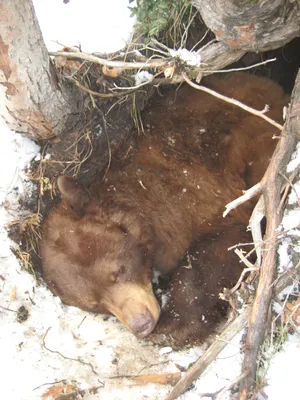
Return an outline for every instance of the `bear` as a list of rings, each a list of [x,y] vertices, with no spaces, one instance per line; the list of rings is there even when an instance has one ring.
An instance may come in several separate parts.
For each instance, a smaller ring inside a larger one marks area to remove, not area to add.
[[[236,255],[233,250],[237,244],[251,243],[250,233],[245,230],[245,225],[237,222],[226,231],[222,231],[199,240],[188,250],[188,257],[183,259],[175,270],[171,277],[171,281],[167,283],[168,290],[157,289],[158,296],[162,296],[162,312],[155,331],[147,337],[154,343],[164,346],[171,346],[175,351],[184,347],[203,343],[207,339],[212,339],[215,333],[222,329],[228,313],[229,303],[223,300],[220,296],[224,288],[229,288],[236,284],[242,271],[242,267],[239,263]],[[254,261],[252,256],[249,261]],[[227,250],[232,247],[231,251]]]
[[[153,97],[143,114],[145,134],[135,135],[135,144],[130,156],[125,159],[115,157],[108,171],[101,175],[87,188],[71,177],[60,176],[57,183],[62,199],[44,222],[40,246],[43,276],[49,287],[64,303],[97,313],[113,314],[138,338],[152,338],[160,334],[179,346],[204,340],[206,335],[215,328],[214,322],[227,311],[217,298],[223,286],[232,284],[242,271],[239,259],[226,249],[242,240],[248,241],[246,229],[253,204],[249,202],[232,211],[226,218],[221,217],[225,206],[259,181],[264,173],[276,144],[273,136],[279,133],[277,128],[262,119],[206,93],[194,89],[187,85]],[[265,78],[239,73],[220,76],[215,74],[202,80],[206,86],[262,111],[266,104],[270,105],[269,117],[281,123],[283,107],[288,103],[288,98],[277,84]],[[164,275],[171,276],[170,302],[162,310],[153,290],[152,277],[155,270]],[[180,262],[189,248],[193,256],[190,269],[180,267]]]

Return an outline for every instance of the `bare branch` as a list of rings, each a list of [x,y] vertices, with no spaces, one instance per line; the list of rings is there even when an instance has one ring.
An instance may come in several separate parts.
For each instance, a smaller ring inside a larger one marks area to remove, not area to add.
[[[274,58],[273,59],[269,59],[252,65],[245,67],[233,68],[224,70],[214,70],[214,73],[229,73],[233,72],[244,71],[252,69],[257,67],[260,66],[267,64],[271,62],[274,62],[278,59]],[[205,72],[209,72],[207,71],[202,71]]]
[[[263,218],[265,215],[265,208],[264,199],[261,195],[253,211],[249,221],[249,228],[250,228],[254,244],[257,257],[257,259],[256,263],[259,267],[261,265],[262,255],[262,247],[263,241],[261,227],[261,222]]]
[[[243,270],[241,275],[234,287],[229,290],[229,295],[232,295],[239,287],[243,280],[246,273],[251,272],[257,272],[258,270],[258,268],[253,266],[252,267],[246,268]],[[244,261],[245,258],[244,257],[242,261]],[[223,297],[224,296],[220,297],[223,298]]]
[[[243,379],[249,374],[249,371],[244,371],[244,372],[234,379],[225,387],[220,391],[215,400],[221,400],[222,398],[228,390],[229,390],[235,385],[241,381]]]
[[[260,111],[246,105],[232,98],[230,98],[204,86],[196,84],[189,79],[187,75],[183,72],[183,77],[186,82],[195,89],[203,91],[212,95],[228,103],[232,104],[241,108],[246,111],[263,119],[281,131],[283,127],[283,126],[278,123],[265,115],[265,113],[268,109],[268,107],[266,107],[262,110]]]
[[[235,249],[234,252],[240,259],[248,268],[246,269],[251,270],[257,270],[257,268],[244,256],[243,252],[239,249]],[[243,276],[243,273],[242,274]]]
[[[225,207],[226,209],[223,214],[223,217],[225,217],[229,212],[237,207],[242,204],[261,193],[261,184],[259,181],[259,183],[255,185],[251,188],[244,192],[244,194],[226,205]]]
[[[75,58],[84,60],[92,62],[100,65],[104,65],[112,68],[116,68],[124,70],[131,69],[143,69],[160,68],[162,69],[170,66],[170,62],[173,59],[155,59],[147,60],[143,62],[129,62],[117,61],[109,60],[92,55],[87,53],[77,52],[66,52],[63,51],[59,52],[49,52],[49,56],[57,56],[69,58]]]

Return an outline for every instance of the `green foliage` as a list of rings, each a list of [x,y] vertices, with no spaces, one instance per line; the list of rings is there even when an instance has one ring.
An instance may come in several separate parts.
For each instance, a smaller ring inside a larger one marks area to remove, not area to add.
[[[153,36],[157,36],[162,32],[168,29],[174,29],[175,25],[180,25],[183,19],[185,14],[189,13],[191,6],[190,2],[186,0],[136,0],[136,6],[132,7],[129,7],[131,11],[131,15],[137,17],[138,25],[142,33],[149,37]],[[133,0],[128,0],[131,4]]]

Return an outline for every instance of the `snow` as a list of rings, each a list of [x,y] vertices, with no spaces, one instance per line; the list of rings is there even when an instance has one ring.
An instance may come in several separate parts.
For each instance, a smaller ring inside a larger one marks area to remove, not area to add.
[[[26,180],[24,169],[39,150],[39,147],[33,142],[26,138],[19,135],[13,134],[5,127],[2,127],[1,132],[0,161],[0,165],[1,171],[5,171],[5,174],[1,174],[0,187],[0,202],[2,203],[7,197],[7,193],[11,193],[14,187],[18,186],[20,191],[24,191],[24,180]]]
[[[203,394],[214,393],[220,391],[231,382],[235,378],[241,374],[241,363],[243,358],[243,354],[240,350],[240,344],[243,332],[241,332],[234,337],[230,344],[221,351],[215,362],[214,362],[205,370],[200,379],[196,380],[194,389],[182,396],[182,400],[195,400],[200,398],[206,400],[210,400],[212,396],[203,396]],[[232,395],[227,391],[222,398],[222,400],[232,400]]]
[[[180,49],[176,50],[170,49],[169,51],[171,56],[175,58],[177,57],[178,58],[182,61],[188,65],[193,66],[200,66],[201,64],[201,57],[198,53],[193,51],[189,51],[186,49]]]
[[[153,75],[147,71],[142,70],[142,71],[137,72],[135,76],[135,85],[138,86],[144,83],[151,82],[153,79]]]
[[[287,171],[288,173],[294,171],[300,164],[300,142],[298,142],[296,148],[296,149],[292,156],[291,160],[287,166]]]
[[[298,334],[289,335],[281,350],[271,359],[270,366],[266,375],[264,392],[268,399],[275,400],[284,398],[289,399],[296,398],[296,389],[298,374],[300,363],[300,336],[298,330]],[[299,206],[300,192],[300,180],[292,186],[288,199],[281,225],[278,230],[284,234],[280,237],[281,241],[278,247],[278,254],[279,258],[278,267],[278,272],[282,273],[293,267],[293,259],[299,261],[300,245],[300,210]],[[278,315],[282,315],[285,302],[289,300],[289,295],[299,296],[299,288],[297,282],[287,287],[279,294],[278,298],[285,301],[281,304],[275,301],[272,304],[273,311]],[[300,147],[298,143],[290,161],[287,166],[287,173],[294,171],[300,164]],[[272,351],[272,345],[269,350]]]
[[[280,237],[281,241],[278,247],[279,262],[278,265],[278,271],[281,272],[288,269],[293,265],[292,261],[294,253],[298,253],[297,258],[299,258],[300,248],[300,198],[300,180],[299,182],[294,183],[289,194],[286,208],[285,209],[283,219],[278,231],[284,233]],[[300,164],[300,147],[298,143],[289,163],[286,168],[287,172],[293,172]]]
[[[168,347],[164,347],[159,350],[159,353],[160,355],[167,354],[173,351],[173,349],[171,347],[167,346]]]
[[[281,351],[277,353],[271,361],[271,364],[266,379],[267,385],[263,390],[270,400],[281,399],[296,399],[299,395],[297,388],[298,378],[299,380],[300,356],[300,336],[293,335],[289,335],[286,343]]]
[[[150,345],[147,341],[139,340],[124,328],[114,317],[96,316],[73,307],[66,306],[41,283],[36,282],[33,276],[24,271],[11,251],[14,245],[9,239],[5,228],[8,222],[20,215],[18,201],[20,197],[31,196],[34,189],[26,175],[26,169],[32,159],[39,159],[39,147],[33,142],[0,126],[1,135],[0,158],[0,197],[2,206],[0,210],[0,251],[1,255],[0,274],[0,340],[1,398],[13,400],[38,400],[56,382],[63,380],[84,390],[94,387],[100,387],[98,394],[85,392],[83,399],[88,400],[103,398],[107,400],[130,399],[163,399],[171,388],[150,384],[139,386],[128,378],[110,379],[119,376],[167,372],[178,372],[176,365],[186,368],[202,354],[203,349],[197,347],[181,352]],[[81,44],[83,50],[91,52],[110,52],[120,49],[131,36],[134,21],[130,20],[127,1],[123,0],[98,1],[94,0],[71,0],[65,5],[62,0],[33,0],[47,46],[54,51],[58,47],[53,40],[69,46]],[[300,355],[299,337],[289,336],[281,352],[272,360],[265,390],[271,400],[296,397]],[[241,333],[222,352],[214,362],[195,383],[193,388],[180,398],[186,400],[199,399],[200,394],[216,392],[240,374],[242,355],[240,348]],[[282,242],[280,257],[282,269],[293,261],[288,253],[291,246],[291,237],[287,236],[290,242]],[[189,63],[202,60],[181,50],[173,54]],[[22,305],[29,311],[29,318],[23,322],[17,322],[17,311]],[[300,145],[289,166],[292,171],[299,163]],[[297,204],[297,195],[292,193],[288,204]],[[294,210],[295,214],[292,218],[299,220],[299,214]],[[231,396],[227,392],[222,398],[228,400]],[[299,194],[300,183],[294,186]],[[284,222],[286,226],[290,227],[292,222]]]
[[[51,51],[56,51],[61,49],[61,45],[66,46],[80,46],[83,52],[93,52],[110,53],[122,49],[131,37],[135,20],[130,18],[130,11],[128,7],[129,3],[125,0],[70,0],[67,4],[61,0],[33,0],[35,9],[47,48]],[[106,18],[109,14],[110,18]]]

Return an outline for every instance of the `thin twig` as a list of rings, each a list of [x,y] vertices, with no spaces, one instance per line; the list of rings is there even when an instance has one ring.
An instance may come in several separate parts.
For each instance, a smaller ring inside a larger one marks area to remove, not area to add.
[[[224,70],[215,70],[212,72],[217,73],[228,73],[233,72],[244,71],[252,69],[259,66],[267,64],[271,62],[274,62],[278,59],[274,58],[273,59],[269,59],[265,61],[261,62],[245,67],[233,68]],[[203,70],[202,72],[205,73],[210,71]]]
[[[90,367],[93,373],[97,375],[97,373],[94,368],[92,364],[83,361],[78,358],[73,358],[64,356],[63,354],[58,351],[50,349],[46,344],[45,341],[47,335],[51,327],[49,327],[46,332],[42,339],[43,347],[50,352],[56,354],[60,355],[61,357],[65,359],[74,361],[79,363]]]
[[[292,189],[294,192],[297,200],[298,206],[299,208],[300,206],[300,199],[298,195],[297,191],[293,183],[293,180],[296,175],[296,174],[292,177],[289,178],[285,175],[281,173],[279,174],[288,182],[287,187]],[[280,203],[280,206],[282,206],[282,203]],[[298,170],[297,171],[298,173]]]
[[[249,371],[245,370],[244,372],[234,379],[226,386],[220,391],[215,399],[216,400],[221,400],[222,398],[226,393],[229,390],[235,385],[241,381],[243,379],[249,374]]]
[[[234,287],[233,287],[229,290],[229,294],[231,295],[238,289],[240,285],[243,280],[246,273],[254,271],[257,272],[258,270],[258,268],[254,266],[246,268],[245,267],[241,274],[240,277]]]
[[[230,251],[240,247],[251,246],[255,245],[254,244],[253,242],[249,242],[247,243],[239,243],[231,246],[226,249],[229,251]]]
[[[239,249],[235,249],[234,251],[235,255],[236,253],[240,259],[248,268],[249,269],[251,270],[256,269],[254,265],[244,256],[243,252]]]
[[[210,31],[210,29],[207,29],[205,33],[202,37],[191,49],[191,51],[195,51],[195,49],[201,42],[202,44],[202,42],[206,37]]]
[[[230,98],[204,86],[196,84],[189,79],[187,75],[184,72],[182,75],[184,79],[189,85],[198,90],[200,90],[210,94],[226,102],[234,105],[239,107],[246,111],[263,119],[267,122],[274,126],[281,131],[283,127],[283,126],[278,123],[265,115],[265,112],[268,111],[268,108],[260,111],[246,105],[232,98]]]
[[[126,93],[121,92],[107,93],[102,93],[94,91],[88,88],[81,83],[75,79],[70,77],[67,77],[65,78],[75,83],[77,87],[78,87],[91,95],[103,98],[112,98],[122,96],[126,96],[132,92],[136,91],[136,89],[135,87],[131,89],[132,88],[127,88],[126,87],[127,91]]]
[[[11,310],[13,309],[7,308],[5,307],[0,305],[0,308],[6,311],[8,311],[16,313],[18,312],[15,310]]]
[[[67,379],[62,379],[57,381],[51,382],[47,382],[42,384],[38,386],[31,390],[33,390],[33,391],[37,390],[42,387],[44,386],[55,385],[61,383],[65,384],[67,383]]]

